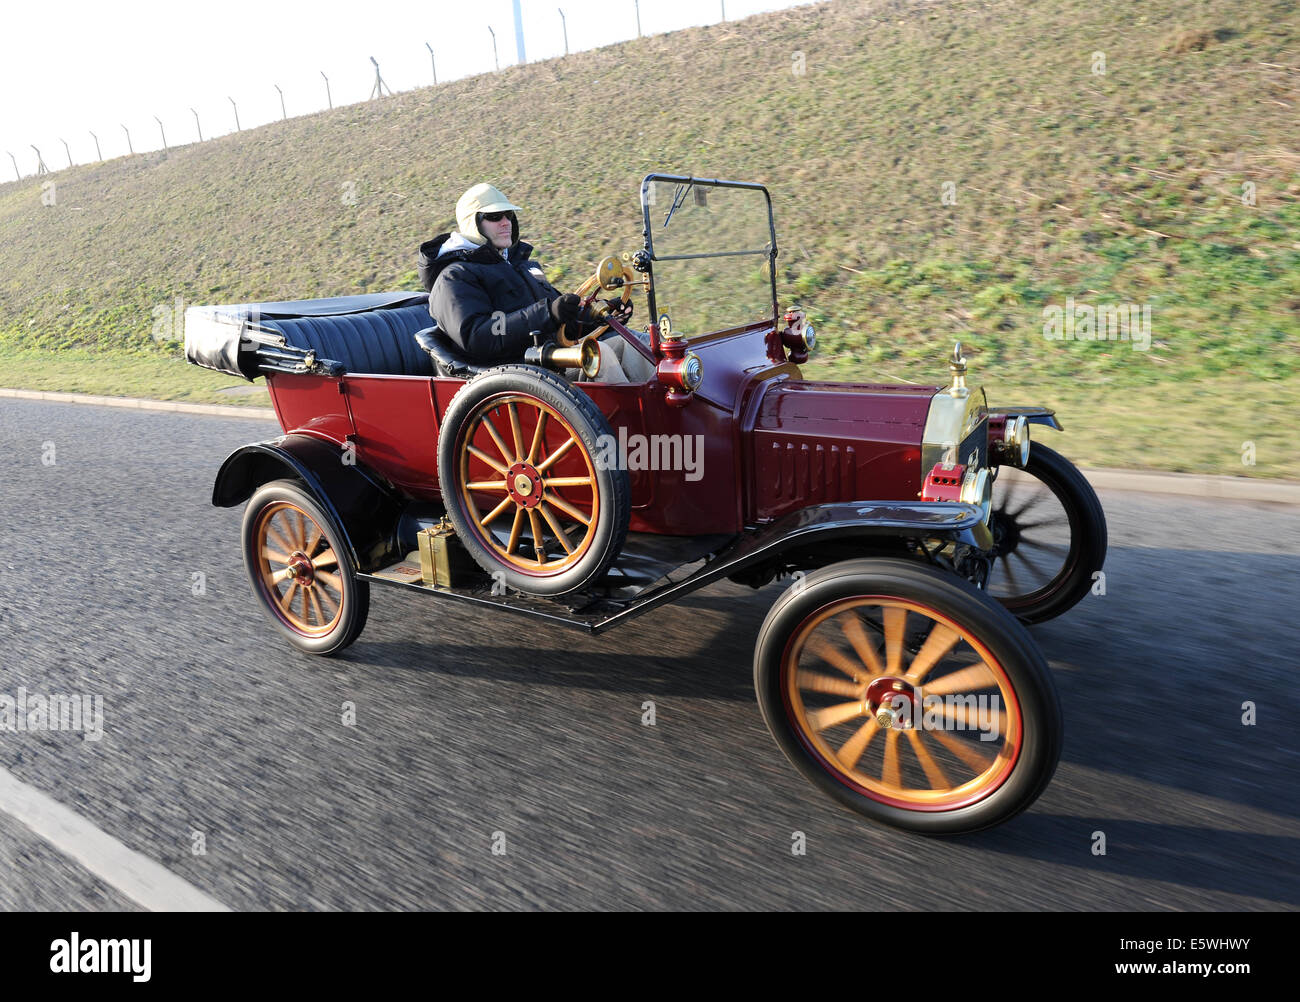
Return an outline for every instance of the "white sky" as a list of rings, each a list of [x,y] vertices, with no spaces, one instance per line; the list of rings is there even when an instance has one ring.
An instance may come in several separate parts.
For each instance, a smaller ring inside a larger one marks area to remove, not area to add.
[[[67,166],[66,139],[76,164],[96,159],[94,131],[105,159],[127,153],[126,125],[135,152],[162,148],[157,115],[172,146],[196,140],[195,109],[205,139],[234,131],[233,97],[244,129],[281,118],[279,84],[289,117],[326,108],[325,71],[336,107],[368,98],[375,78],[369,56],[378,59],[385,83],[398,92],[433,83],[428,42],[433,46],[439,82],[494,70],[490,26],[494,28],[502,67],[517,62],[511,0],[393,0],[364,3],[353,0],[219,0],[213,4],[192,4],[177,0],[74,0],[56,3],[6,3],[0,49],[0,179],[14,179],[11,151],[24,178],[36,172],[35,143],[52,171]],[[635,0],[521,0],[527,55],[530,62],[562,54],[564,46],[559,8],[566,15],[570,52],[592,48],[636,36]],[[639,0],[641,27],[646,35],[719,21],[724,3],[728,20],[796,5],[800,0]]]

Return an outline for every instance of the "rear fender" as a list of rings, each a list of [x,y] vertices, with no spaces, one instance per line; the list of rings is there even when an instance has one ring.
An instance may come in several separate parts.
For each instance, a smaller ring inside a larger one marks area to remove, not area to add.
[[[279,439],[247,445],[232,453],[224,462],[214,483],[212,504],[229,508],[247,501],[258,488],[270,481],[287,478],[298,480],[328,514],[341,533],[356,568],[364,573],[378,569],[401,557],[397,552],[397,525],[405,505],[399,495],[378,476],[354,461],[345,461],[345,454],[334,444],[304,435],[289,435]]]

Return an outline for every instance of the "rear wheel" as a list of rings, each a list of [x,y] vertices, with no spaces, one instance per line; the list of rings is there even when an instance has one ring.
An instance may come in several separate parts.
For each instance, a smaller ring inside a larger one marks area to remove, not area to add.
[[[295,646],[306,653],[333,656],[354,642],[364,628],[369,608],[369,585],[357,578],[339,528],[297,481],[281,480],[265,484],[251,498],[245,512],[242,529],[244,564],[255,594],[275,627]]]
[[[800,579],[777,600],[760,630],[755,656],[755,686],[763,716],[778,745],[800,772],[831,797],[869,819],[917,832],[939,834],[968,832],[999,824],[1028,807],[1049,783],[1059,759],[1062,735],[1060,706],[1049,670],[1023,626],[977,589],[950,575],[905,560],[862,559],[832,565]]]

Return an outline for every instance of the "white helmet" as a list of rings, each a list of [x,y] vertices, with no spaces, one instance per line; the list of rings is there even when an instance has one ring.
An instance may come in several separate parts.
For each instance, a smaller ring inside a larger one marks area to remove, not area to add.
[[[457,204],[456,211],[459,231],[473,243],[481,245],[488,241],[479,226],[479,215],[485,213],[509,211],[514,212],[521,211],[519,207],[511,203],[499,189],[487,183],[479,183],[472,187],[462,195]],[[516,219],[512,228],[512,242],[518,242],[518,225]]]

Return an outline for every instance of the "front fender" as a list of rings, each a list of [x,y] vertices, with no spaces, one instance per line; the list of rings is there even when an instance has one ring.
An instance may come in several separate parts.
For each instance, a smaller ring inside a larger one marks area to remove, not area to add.
[[[231,507],[243,503],[263,484],[286,477],[299,480],[334,522],[341,534],[355,566],[364,573],[381,568],[401,556],[397,551],[397,526],[404,504],[397,492],[372,472],[358,464],[345,462],[343,453],[334,444],[304,435],[291,435],[245,446],[228,456],[216,476],[211,503],[219,507]]]
[[[1029,424],[1042,424],[1061,432],[1063,428],[1056,417],[1054,409],[1042,406],[1032,405],[999,407],[990,407],[990,436],[994,432],[994,424],[1003,425],[1008,417],[1024,416]]]
[[[992,534],[983,521],[980,508],[972,504],[949,502],[862,501],[833,503],[807,507],[768,524],[737,547],[736,558],[741,562],[748,562],[757,555],[772,555],[810,543],[846,540],[856,537],[909,537],[922,536],[964,543],[984,552],[992,548]]]

